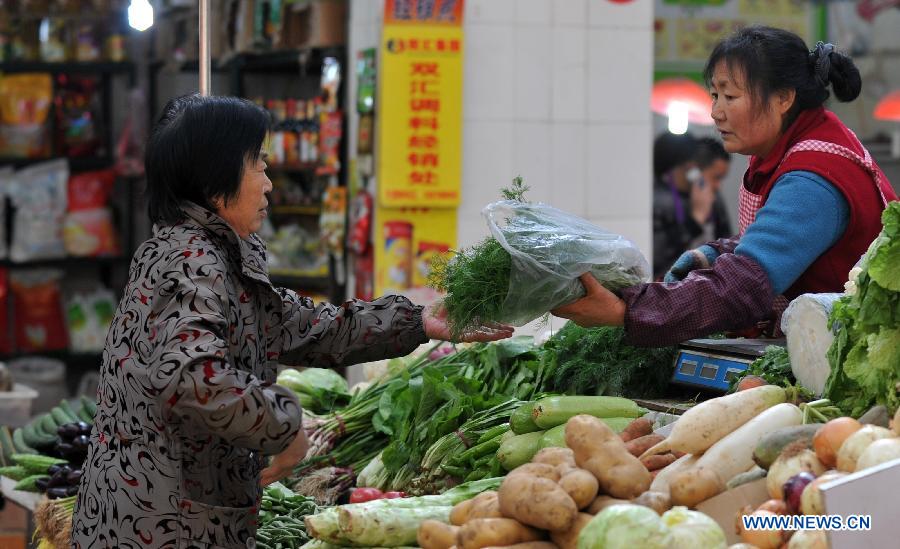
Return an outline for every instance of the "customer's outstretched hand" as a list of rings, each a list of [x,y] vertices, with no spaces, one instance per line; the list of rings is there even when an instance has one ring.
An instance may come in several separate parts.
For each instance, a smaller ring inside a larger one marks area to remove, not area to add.
[[[511,337],[514,329],[512,326],[495,323],[488,323],[465,332],[457,337],[454,337],[447,322],[447,311],[443,306],[437,305],[424,313],[423,320],[426,336],[431,339],[455,342],[483,342],[494,341]]]

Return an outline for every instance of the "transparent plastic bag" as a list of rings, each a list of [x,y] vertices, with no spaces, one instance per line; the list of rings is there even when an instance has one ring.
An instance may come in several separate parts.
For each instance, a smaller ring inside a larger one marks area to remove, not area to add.
[[[501,321],[520,326],[537,318],[552,309],[574,301],[586,294],[578,277],[590,271],[598,281],[610,290],[615,291],[650,280],[650,265],[636,246],[624,237],[601,228],[583,219],[541,203],[529,203],[514,201],[500,201],[488,205],[482,211],[492,235],[512,257],[509,290],[502,309],[503,317]]]

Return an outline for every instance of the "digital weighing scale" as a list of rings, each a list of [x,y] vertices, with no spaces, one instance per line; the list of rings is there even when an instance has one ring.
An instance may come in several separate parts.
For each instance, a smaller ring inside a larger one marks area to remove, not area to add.
[[[765,353],[765,349],[772,345],[785,346],[785,339],[695,339],[686,341],[679,346],[675,360],[675,367],[672,383],[721,391],[727,391],[731,381],[736,375],[746,370],[750,364]]]

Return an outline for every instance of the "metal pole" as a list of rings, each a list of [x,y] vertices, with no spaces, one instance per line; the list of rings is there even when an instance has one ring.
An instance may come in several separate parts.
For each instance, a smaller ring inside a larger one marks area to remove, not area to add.
[[[210,43],[209,32],[210,28],[209,15],[209,0],[199,0],[199,91],[202,96],[206,96],[210,95],[211,89],[211,72]]]

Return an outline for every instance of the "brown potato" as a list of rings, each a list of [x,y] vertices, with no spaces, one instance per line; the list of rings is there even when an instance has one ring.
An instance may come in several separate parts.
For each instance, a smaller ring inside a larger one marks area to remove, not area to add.
[[[642,494],[633,500],[632,503],[644,506],[652,509],[661,515],[672,508],[672,503],[669,495],[664,493],[647,491]]]
[[[487,518],[483,519],[473,519],[461,527],[457,536],[457,546],[461,549],[480,549],[484,547],[513,545],[542,539],[542,533],[535,529],[524,525],[512,518]]]
[[[673,453],[666,453],[664,454],[660,454],[648,456],[640,459],[641,463],[650,471],[660,470],[674,462],[677,459]]]
[[[557,467],[561,465],[568,465],[571,467],[576,467],[574,452],[569,448],[550,447],[539,450],[532,459],[532,463],[541,463],[551,465]]]
[[[450,525],[461,526],[467,522],[469,513],[474,503],[474,497],[473,499],[465,500],[458,503],[453,507],[449,516]]]
[[[653,422],[646,418],[637,418],[630,423],[618,436],[625,442],[628,442],[646,435],[652,434],[653,430]]]
[[[567,446],[574,450],[577,465],[590,472],[596,477],[603,492],[617,498],[630,499],[648,490],[651,480],[650,474],[637,458],[628,452],[623,441],[603,422],[592,416],[582,414],[573,417],[566,424],[565,433]]]
[[[578,509],[583,509],[589,505],[596,498],[599,488],[599,484],[595,476],[586,470],[578,468],[573,468],[563,475],[558,482],[558,483],[574,501]]]
[[[650,434],[628,441],[625,445],[626,449],[635,457],[639,457],[649,449],[665,439],[665,437],[657,434]]]
[[[595,499],[587,509],[586,512],[592,515],[596,515],[608,506],[619,504],[627,504],[632,502],[627,500],[615,498],[607,495],[600,495]]]
[[[479,495],[482,497],[477,497],[473,499],[474,503],[469,510],[467,521],[478,518],[501,518],[504,516],[500,511],[498,493],[495,491],[486,491]]]
[[[447,549],[456,544],[457,537],[460,527],[451,525],[435,520],[424,520],[418,529],[417,540],[419,546],[424,549]]]
[[[698,504],[724,491],[725,487],[718,474],[711,470],[701,467],[696,467],[676,474],[671,480],[669,485],[672,504],[686,506],[692,508]]]
[[[534,541],[532,542],[527,542],[506,546],[502,546],[483,548],[484,549],[505,549],[557,549],[557,545],[553,543],[545,541]]]
[[[555,482],[559,480],[560,474],[556,466],[543,463],[532,463],[534,462],[524,464],[512,470],[508,475],[521,474],[529,475],[541,478],[545,478]]]
[[[546,530],[561,531],[569,529],[578,513],[577,505],[561,486],[551,480],[524,474],[511,474],[504,479],[499,490],[500,509],[504,516],[514,518],[527,525]]]
[[[552,532],[550,536],[552,541],[561,549],[577,549],[577,542],[580,531],[593,519],[592,515],[585,513],[579,513],[571,528],[564,532]]]

